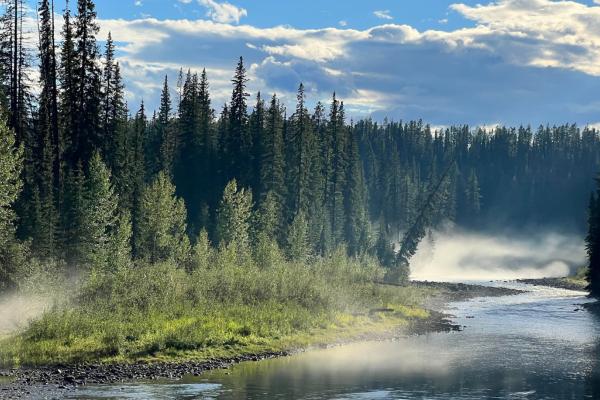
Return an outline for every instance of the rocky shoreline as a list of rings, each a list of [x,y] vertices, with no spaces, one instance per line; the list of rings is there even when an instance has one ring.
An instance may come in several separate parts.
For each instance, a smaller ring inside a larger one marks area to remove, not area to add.
[[[571,281],[566,278],[543,278],[539,279],[520,279],[516,282],[532,285],[541,286],[545,286],[562,289],[578,291],[586,291],[586,283],[583,284],[576,281]]]
[[[197,376],[204,372],[217,369],[225,369],[242,362],[263,360],[291,355],[291,352],[274,352],[262,354],[240,356],[228,359],[198,362],[191,361],[180,363],[155,362],[155,363],[140,362],[128,364],[106,364],[58,365],[50,367],[23,368],[0,372],[0,376],[13,379],[12,382],[4,385],[0,384],[0,398],[28,398],[34,392],[41,398],[55,398],[65,391],[75,389],[79,386],[94,384],[112,384],[139,381],[150,381],[162,379],[177,380],[186,375],[192,375]]]
[[[168,362],[140,362],[128,364],[102,364],[60,365],[44,367],[0,370],[0,399],[28,398],[51,399],[58,399],[64,396],[65,391],[75,391],[79,386],[94,384],[113,384],[140,381],[148,381],[164,379],[171,380],[178,380],[187,375],[197,376],[209,370],[228,368],[240,362],[257,361],[278,357],[284,357],[307,349],[248,355],[244,355],[228,359],[208,361]],[[407,328],[389,333],[365,337],[357,337],[353,341],[384,340],[409,335],[418,335],[434,332],[444,332],[461,331],[461,326],[452,324],[450,315],[437,311],[442,309],[450,302],[462,301],[478,297],[494,297],[518,294],[520,291],[512,289],[455,283],[413,282],[415,286],[436,289],[441,293],[428,300],[425,305],[430,311],[430,317],[424,320],[413,320]],[[345,343],[334,343],[330,346],[341,345]]]

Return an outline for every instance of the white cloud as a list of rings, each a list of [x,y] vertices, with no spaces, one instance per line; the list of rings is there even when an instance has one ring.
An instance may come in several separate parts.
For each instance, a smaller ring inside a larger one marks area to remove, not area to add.
[[[378,18],[386,20],[392,20],[393,18],[390,14],[390,10],[377,10],[373,12],[373,15]]]
[[[241,18],[247,16],[247,10],[236,6],[227,2],[218,2],[214,0],[198,0],[199,3],[208,9],[206,16],[212,19],[213,21],[221,23],[239,23]]]
[[[530,0],[500,0],[484,6],[453,5],[452,10],[475,22],[475,26],[449,31],[434,30],[420,31],[408,25],[388,24],[361,30],[348,28],[298,29],[287,26],[260,28],[248,25],[235,25],[246,12],[232,6],[238,12],[209,15],[212,20],[101,20],[103,38],[109,29],[119,44],[120,56],[130,67],[125,73],[128,81],[138,82],[131,88],[147,98],[156,85],[143,84],[142,80],[161,80],[160,75],[173,74],[181,66],[198,70],[207,66],[216,106],[222,104],[230,94],[230,79],[237,57],[243,54],[250,67],[250,90],[274,91],[293,100],[296,87],[301,80],[307,85],[307,92],[316,100],[326,99],[334,89],[345,98],[348,110],[355,112],[389,114],[395,117],[424,118],[435,124],[459,122],[482,123],[493,121],[543,122],[556,121],[595,122],[600,114],[600,105],[590,101],[600,90],[600,42],[600,8],[570,1]],[[212,0],[197,0],[221,6],[229,3],[217,3]]]
[[[473,6],[462,4],[452,4],[451,9],[476,22],[481,31],[477,33],[472,29],[466,29],[455,33],[467,37],[474,43],[478,43],[503,56],[510,62],[541,67],[553,67],[568,68],[594,75],[600,76],[600,7],[587,5],[573,1],[535,0],[500,0],[489,4]]]

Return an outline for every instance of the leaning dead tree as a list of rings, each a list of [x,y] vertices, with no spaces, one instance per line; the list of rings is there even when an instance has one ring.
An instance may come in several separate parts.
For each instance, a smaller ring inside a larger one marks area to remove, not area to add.
[[[450,178],[450,174],[455,164],[456,159],[454,157],[444,171],[436,183],[432,186],[426,199],[419,212],[402,239],[399,250],[396,256],[396,267],[387,274],[386,280],[401,281],[408,278],[409,262],[416,252],[419,244],[426,235],[426,230],[432,223],[434,214],[439,207],[444,197],[444,190],[442,190]]]

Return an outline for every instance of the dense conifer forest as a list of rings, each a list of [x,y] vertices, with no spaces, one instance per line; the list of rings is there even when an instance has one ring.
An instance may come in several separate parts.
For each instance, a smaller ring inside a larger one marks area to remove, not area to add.
[[[242,57],[232,61],[231,98],[222,108],[212,102],[209,71],[180,70],[177,77],[165,77],[158,110],[128,106],[115,43],[110,36],[101,39],[93,0],[77,0],[64,10],[62,30],[56,33],[52,0],[39,0],[37,12],[39,42],[30,43],[23,30],[28,10],[21,0],[6,0],[0,26],[0,294],[41,298],[49,308],[0,345],[0,365],[43,364],[97,360],[123,361],[151,357],[225,357],[287,349],[343,336],[387,329],[429,315],[421,306],[433,289],[408,285],[409,261],[427,232],[443,225],[471,231],[506,232],[554,228],[582,233],[589,221],[588,247],[592,280],[598,281],[600,260],[600,193],[592,196],[588,215],[585,210],[600,164],[600,138],[597,130],[573,125],[478,128],[465,125],[433,128],[421,121],[354,119],[334,92],[328,100],[309,99],[299,81],[296,102],[288,102],[271,93],[248,93],[248,74]],[[393,316],[383,318],[372,310],[394,310]]]
[[[219,247],[231,244],[247,250],[250,243],[269,243],[282,249],[289,259],[325,256],[343,245],[348,256],[374,255],[389,268],[397,263],[391,247],[418,223],[421,231],[449,220],[469,229],[507,229],[528,226],[564,226],[581,231],[586,222],[585,205],[600,163],[600,141],[595,130],[572,125],[483,129],[460,125],[436,130],[420,121],[401,122],[364,120],[352,121],[346,114],[343,101],[335,96],[309,111],[303,85],[299,85],[295,108],[287,108],[275,94],[247,94],[248,78],[242,57],[234,68],[231,101],[217,111],[211,100],[208,72],[181,70],[174,84],[165,77],[159,110],[129,109],[114,43],[109,36],[100,50],[95,6],[92,0],[78,0],[73,11],[65,9],[63,32],[55,32],[53,2],[39,1],[39,54],[28,54],[23,32],[24,5],[17,0],[7,2],[0,31],[0,73],[4,121],[1,154],[2,181],[0,282],[5,289],[17,286],[16,276],[28,258],[59,263],[66,273],[78,273],[96,266],[115,268],[132,260],[162,261],[173,260],[186,265],[193,247],[207,241]],[[30,64],[39,66],[39,79],[28,74]],[[419,220],[429,198],[429,213]],[[40,85],[39,96],[33,96],[33,85]]]

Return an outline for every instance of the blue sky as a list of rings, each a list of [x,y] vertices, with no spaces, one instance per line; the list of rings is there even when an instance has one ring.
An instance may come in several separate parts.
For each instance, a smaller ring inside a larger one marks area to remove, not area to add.
[[[347,27],[363,29],[380,24],[382,19],[375,16],[374,11],[388,11],[394,22],[409,24],[419,29],[439,28],[444,25],[451,29],[467,25],[468,21],[447,8],[455,2],[444,0],[385,0],[375,1],[353,0],[292,1],[278,0],[241,0],[233,2],[237,6],[245,9],[249,12],[242,22],[255,26],[265,28],[277,25],[288,25],[300,28],[321,28],[339,25],[341,21],[345,21]],[[161,18],[203,18],[207,8],[194,1],[187,4],[176,1],[170,3],[170,8],[165,0],[143,0],[137,6],[135,0],[123,1],[105,0],[97,2],[101,17],[108,18],[125,18],[129,19],[150,16]],[[468,1],[464,4],[477,4],[479,1]]]
[[[494,1],[400,0],[297,0],[96,0],[103,38],[110,29],[118,43],[120,60],[127,82],[129,101],[133,109],[143,99],[152,108],[156,106],[163,76],[167,74],[174,86],[178,69],[207,70],[213,93],[213,105],[218,111],[229,95],[231,75],[238,56],[245,56],[250,77],[249,92],[277,93],[292,107],[298,83],[305,82],[310,102],[327,101],[335,90],[344,101],[351,116],[400,119],[422,119],[434,125],[465,123],[474,125],[566,123],[599,124],[600,117],[600,0],[498,0]],[[57,9],[63,9],[64,0],[57,0]]]

